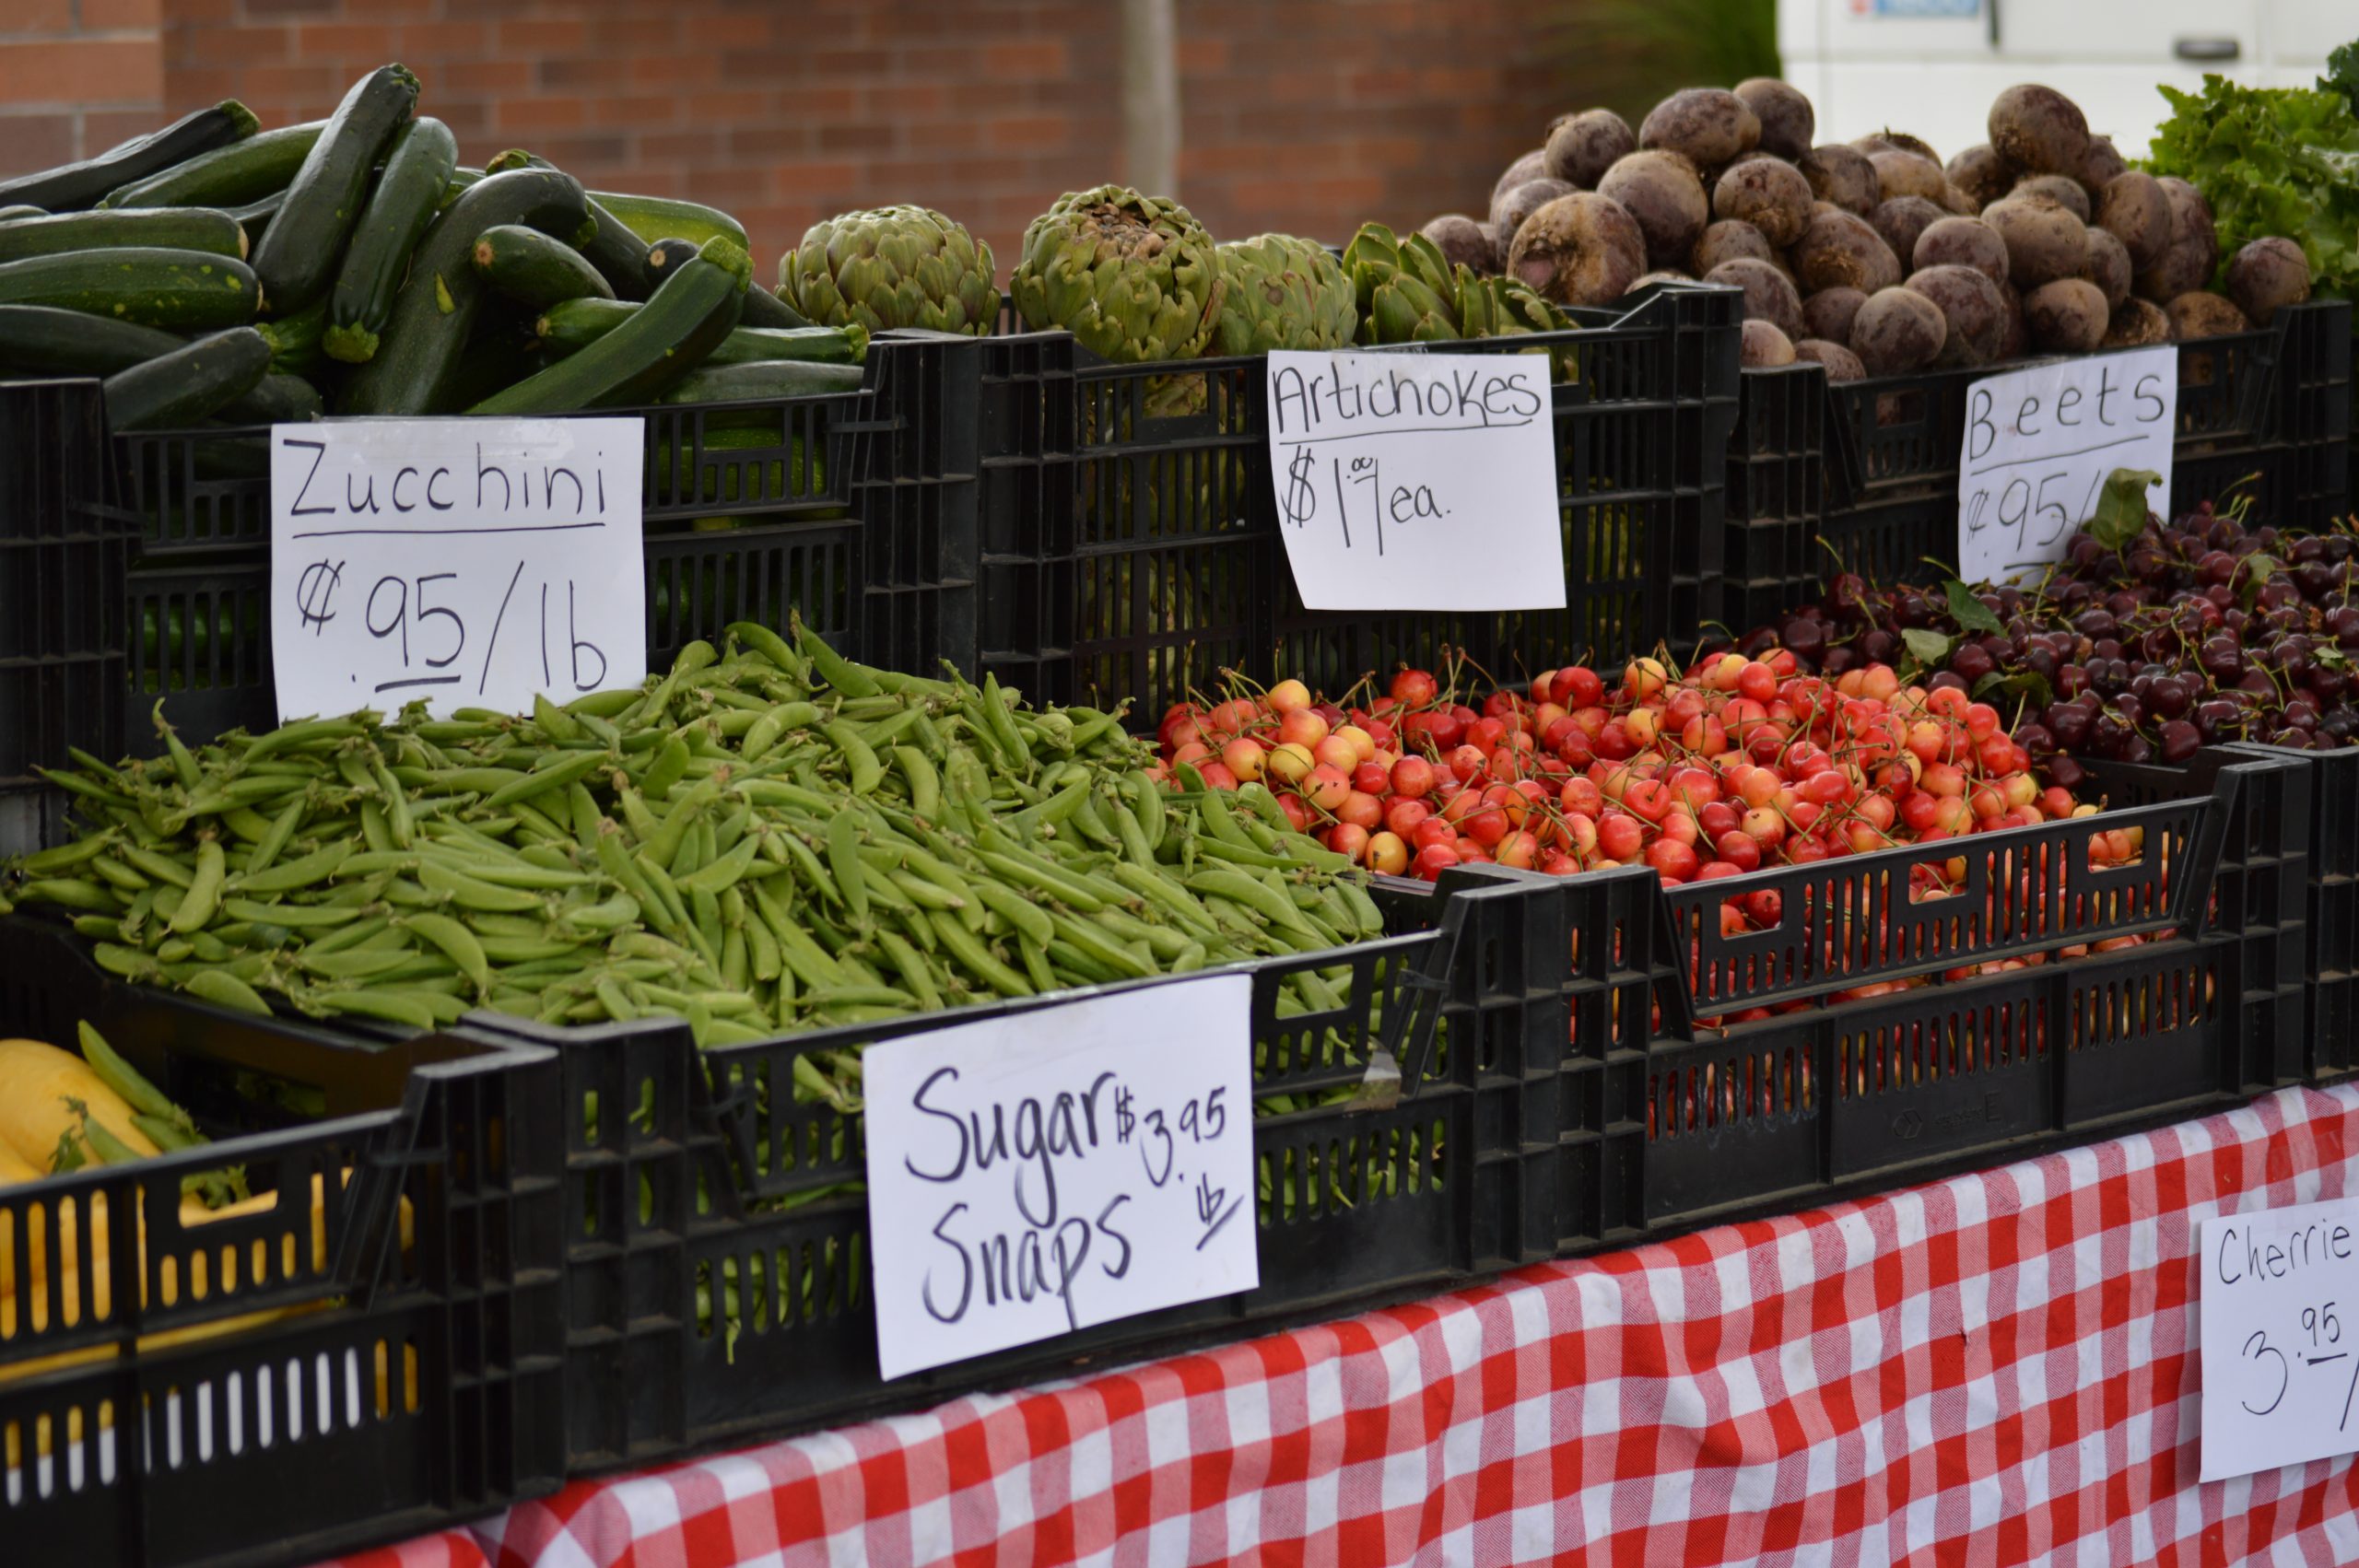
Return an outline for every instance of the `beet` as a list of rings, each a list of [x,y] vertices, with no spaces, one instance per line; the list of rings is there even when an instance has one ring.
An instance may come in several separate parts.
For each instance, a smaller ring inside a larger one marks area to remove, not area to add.
[[[1593,189],[1608,169],[1637,148],[1637,138],[1625,122],[1610,110],[1593,109],[1561,119],[1550,131],[1543,157],[1545,175],[1581,189]]]

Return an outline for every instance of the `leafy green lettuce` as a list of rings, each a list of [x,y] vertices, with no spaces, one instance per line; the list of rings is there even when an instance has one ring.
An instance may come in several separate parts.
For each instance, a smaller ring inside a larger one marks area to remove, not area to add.
[[[2313,293],[2359,298],[2359,124],[2349,99],[2341,91],[2297,88],[2254,88],[2207,74],[2201,95],[2159,88],[2175,112],[2157,130],[2146,165],[2155,175],[2185,178],[2203,193],[2213,210],[2222,261],[2254,239],[2276,235],[2299,244],[2310,264]]]

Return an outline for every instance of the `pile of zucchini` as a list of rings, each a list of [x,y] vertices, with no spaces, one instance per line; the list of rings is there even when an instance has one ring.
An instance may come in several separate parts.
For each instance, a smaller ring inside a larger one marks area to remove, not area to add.
[[[114,430],[259,426],[339,415],[539,414],[661,404],[739,404],[858,389],[867,341],[863,330],[812,327],[753,278],[745,231],[725,214],[687,202],[592,192],[545,160],[512,150],[481,170],[463,168],[449,127],[416,112],[421,86],[406,67],[389,64],[361,77],[327,121],[264,131],[244,105],[226,101],[79,163],[0,182],[0,378],[99,376]],[[748,409],[713,419],[704,444],[785,445],[779,413]],[[816,492],[819,476],[796,474],[795,492]]]

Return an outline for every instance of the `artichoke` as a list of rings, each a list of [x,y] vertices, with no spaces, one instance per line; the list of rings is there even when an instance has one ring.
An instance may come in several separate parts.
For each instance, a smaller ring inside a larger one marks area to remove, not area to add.
[[[1314,241],[1285,235],[1270,234],[1218,245],[1216,253],[1226,287],[1211,352],[1230,357],[1263,354],[1274,349],[1329,350],[1350,345],[1357,326],[1357,305],[1351,279],[1325,247]]]
[[[1143,363],[1199,357],[1214,335],[1226,288],[1213,241],[1184,206],[1119,185],[1064,195],[1027,227],[1009,289],[1023,319],[1036,330],[1062,327],[1099,358],[1117,363]]]
[[[1419,234],[1402,240],[1381,224],[1365,224],[1345,249],[1343,263],[1352,281],[1358,315],[1357,342],[1369,345],[1423,341],[1451,341],[1461,337],[1458,281],[1438,248]]]
[[[912,205],[846,213],[811,227],[797,248],[780,258],[779,295],[816,325],[864,326],[871,333],[904,327],[986,336],[996,328],[1001,299],[991,249],[941,212]]]

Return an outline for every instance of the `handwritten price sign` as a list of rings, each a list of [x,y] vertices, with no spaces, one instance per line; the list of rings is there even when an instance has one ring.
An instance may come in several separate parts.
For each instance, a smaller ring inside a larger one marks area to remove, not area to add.
[[[640,498],[643,434],[640,419],[386,419],[280,426],[273,428],[271,621],[278,710],[283,720],[424,701],[436,715],[470,706],[522,712],[538,692],[562,702],[587,692],[639,683],[646,673]]]
[[[1308,609],[1474,611],[1565,607],[1549,358],[1543,355],[1404,355],[1282,351],[1268,356],[1269,437],[1277,516],[1302,603]]]
[[[1963,580],[2003,582],[2033,575],[2063,557],[2066,542],[2091,517],[2107,475],[2116,469],[2148,470],[2161,476],[2153,503],[2161,506],[2169,493],[2176,417],[2177,348],[2167,346],[2054,361],[1977,380],[1970,386],[1960,469],[1959,566]]]
[[[2202,1221],[2199,1234],[2201,1380],[2201,1480],[2206,1481],[2359,1451],[2359,1203],[2347,1199]]]
[[[888,1378],[1168,1305],[1250,1290],[1259,1283],[1250,1090],[1250,979],[1239,974],[1153,985],[877,1044],[864,1054],[866,1157],[881,1371]]]

